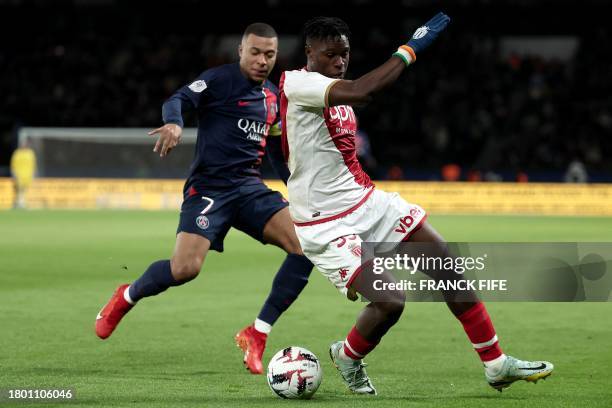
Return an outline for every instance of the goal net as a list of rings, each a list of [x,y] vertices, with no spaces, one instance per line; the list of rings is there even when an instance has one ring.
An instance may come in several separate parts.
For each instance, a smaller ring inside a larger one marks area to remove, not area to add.
[[[184,128],[181,142],[170,154],[162,159],[152,151],[157,138],[146,133],[151,129],[143,128],[62,128],[24,127],[18,133],[19,143],[26,138],[36,154],[39,177],[51,177],[62,178],[66,177],[89,178],[159,178],[184,179],[187,175],[194,153],[194,147],[196,140],[196,131],[192,128]]]

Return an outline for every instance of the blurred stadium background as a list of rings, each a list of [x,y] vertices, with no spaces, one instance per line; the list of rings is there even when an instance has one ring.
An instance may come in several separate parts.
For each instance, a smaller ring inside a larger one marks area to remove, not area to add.
[[[604,0],[495,0],[428,1],[410,0],[381,3],[369,0],[342,2],[270,0],[239,5],[215,4],[214,9],[197,0],[180,0],[166,3],[104,0],[41,1],[0,0],[0,96],[0,176],[10,176],[9,161],[22,127],[67,127],[154,128],[160,124],[160,106],[167,96],[208,67],[235,60],[239,34],[249,22],[260,20],[271,23],[279,31],[281,48],[273,79],[277,79],[282,70],[301,66],[304,62],[299,31],[304,18],[321,14],[342,16],[353,30],[350,77],[356,77],[383,62],[425,17],[442,8],[454,18],[447,34],[401,77],[400,81],[368,107],[357,111],[362,131],[360,153],[365,166],[376,180],[419,180],[531,182],[612,182],[612,54],[609,50],[610,29],[606,19],[612,9]],[[108,143],[102,138],[87,143],[66,137],[45,145],[40,138],[39,175],[44,177],[183,178],[191,158],[191,148],[176,149],[168,165],[159,161],[142,140],[116,129],[111,134],[124,143]],[[266,166],[264,177],[275,178],[274,172]]]

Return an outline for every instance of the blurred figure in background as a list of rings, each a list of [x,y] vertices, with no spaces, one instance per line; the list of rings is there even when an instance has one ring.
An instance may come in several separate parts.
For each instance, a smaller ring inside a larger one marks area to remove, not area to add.
[[[461,175],[461,168],[458,164],[450,163],[445,165],[441,169],[442,180],[449,182],[455,182],[460,181]]]
[[[22,140],[19,147],[12,153],[10,164],[11,174],[14,180],[15,195],[14,204],[14,208],[26,208],[26,194],[36,173],[36,159],[34,151],[30,146],[29,140],[27,138]]]
[[[376,179],[377,169],[377,162],[372,152],[369,136],[364,130],[357,130],[355,139],[357,156],[365,171],[371,174],[373,174]]]
[[[585,165],[579,160],[573,160],[569,165],[565,174],[564,181],[567,183],[584,183],[588,182],[588,174]]]

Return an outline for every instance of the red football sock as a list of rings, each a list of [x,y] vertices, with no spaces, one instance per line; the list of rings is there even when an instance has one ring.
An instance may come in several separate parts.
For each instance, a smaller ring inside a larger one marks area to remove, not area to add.
[[[494,360],[502,355],[502,351],[499,346],[497,337],[492,323],[488,313],[483,303],[477,303],[477,304],[459,316],[458,319],[462,324],[474,348],[483,362]]]
[[[377,346],[378,342],[373,343],[368,341],[357,331],[356,327],[353,327],[344,342],[344,354],[349,357],[355,360],[361,359],[370,352]]]

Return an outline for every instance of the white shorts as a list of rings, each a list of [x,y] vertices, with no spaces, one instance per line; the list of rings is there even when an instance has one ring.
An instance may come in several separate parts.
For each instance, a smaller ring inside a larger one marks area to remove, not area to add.
[[[361,245],[363,241],[380,243],[376,250],[390,251],[400,242],[409,238],[411,234],[420,228],[427,216],[425,211],[418,205],[409,203],[402,199],[398,193],[389,193],[374,189],[367,200],[360,206],[345,216],[317,224],[295,227],[297,235],[304,253],[321,272],[342,293],[346,295],[350,285],[361,269]],[[385,243],[387,247],[381,248]]]

